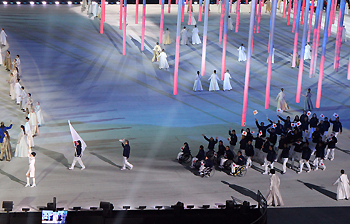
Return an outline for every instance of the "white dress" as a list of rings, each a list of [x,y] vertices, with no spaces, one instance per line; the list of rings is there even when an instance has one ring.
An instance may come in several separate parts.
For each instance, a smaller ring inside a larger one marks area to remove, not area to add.
[[[18,157],[28,157],[29,151],[28,143],[27,140],[27,136],[23,133],[22,129],[19,135],[16,147],[15,155],[13,156]]]
[[[32,135],[38,134],[39,133],[38,124],[37,116],[35,112],[33,112],[35,113],[31,112],[28,114],[29,122],[30,122]]]
[[[280,184],[280,180],[278,176],[276,174],[272,174],[270,180],[270,186],[269,191],[266,197],[267,204],[270,205],[279,206],[284,205],[283,200],[280,193],[279,188]]]
[[[21,100],[21,86],[20,84],[16,82],[15,85],[15,91],[17,104],[20,104]]]
[[[275,48],[273,48],[272,57],[272,65],[274,62],[274,58]],[[267,64],[268,62],[268,57],[267,59]]]
[[[189,25],[196,25],[196,22],[193,11],[191,14],[191,24]]]
[[[92,14],[92,0],[88,1],[88,7],[87,14]]]
[[[216,91],[220,90],[218,83],[219,78],[218,77],[216,73],[213,73],[208,80],[210,80],[209,92],[210,91]]]
[[[201,75],[199,74],[197,74],[196,77],[193,88],[193,91],[201,91],[203,90],[201,82]]]
[[[1,47],[0,50],[0,65],[3,65],[3,60],[1,52],[2,54],[1,49]],[[1,38],[1,37],[0,36],[0,38]]]
[[[11,99],[14,100],[15,100],[16,96],[15,89],[15,78],[14,76],[10,78],[9,83],[10,87],[10,91]]]
[[[345,14],[348,15],[349,9],[348,3],[346,1],[345,10]]]
[[[2,45],[6,45],[7,43],[7,35],[4,30],[1,30],[1,35],[0,33],[1,37],[1,43]]]
[[[233,23],[232,18],[228,18],[228,28],[229,30],[233,30]]]
[[[344,27],[343,26],[342,38],[342,42],[347,42],[346,32],[346,28]]]
[[[238,49],[239,53],[239,57],[238,59],[239,63],[241,61],[246,61],[246,59],[245,48],[242,46],[241,45]]]
[[[98,16],[98,12],[99,6],[96,2],[95,5],[93,2],[93,16],[96,17]]]
[[[41,110],[41,106],[39,105],[38,104],[35,108],[35,112],[37,116],[38,124],[40,127],[43,123],[44,125],[44,120]]]
[[[307,60],[311,59],[311,47],[308,43],[305,47],[304,60]]]
[[[283,14],[284,6],[285,2],[283,1],[281,1],[280,4],[280,13]]]
[[[32,135],[31,126],[28,121],[27,123],[26,121],[25,126],[25,131],[27,135],[27,140],[29,147],[34,147],[34,141]]]
[[[159,56],[160,61],[159,65],[159,69],[164,69],[162,68],[168,69],[169,67],[167,60],[167,56],[165,52],[161,52]]]
[[[337,191],[337,200],[348,199],[350,198],[350,191],[349,180],[346,174],[342,174],[333,185],[338,184]]]
[[[224,91],[227,90],[231,90],[232,88],[231,83],[230,85],[230,81],[231,77],[230,74],[226,72],[224,75],[223,89]]]
[[[282,111],[286,111],[284,110],[289,109],[289,107],[285,101],[285,96],[284,92],[281,91],[278,95],[277,94],[276,100],[278,100],[277,105],[277,109],[281,109]]]
[[[185,45],[188,44],[187,30],[185,29],[183,29],[180,34],[181,34],[181,45]]]
[[[201,44],[201,41],[198,34],[199,30],[198,32],[198,28],[193,28],[192,33],[192,44]]]
[[[18,70],[19,75],[22,76],[21,63],[20,58],[16,58],[16,62]],[[15,76],[14,72],[13,75]],[[15,71],[17,72],[16,69]]]
[[[26,174],[27,176],[28,174],[29,173],[30,173],[30,177],[34,178],[35,176],[35,157],[29,157],[29,168]]]

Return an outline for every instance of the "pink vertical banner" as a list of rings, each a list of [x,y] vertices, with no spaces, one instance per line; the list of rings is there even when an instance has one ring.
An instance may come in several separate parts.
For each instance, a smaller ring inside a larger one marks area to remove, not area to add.
[[[334,24],[333,19],[333,11],[335,11],[335,2],[338,0],[332,0],[331,8],[330,11],[331,9],[330,14],[330,19],[329,17],[330,21],[330,24],[328,28],[328,37],[330,37],[331,33],[331,29],[333,22]]]
[[[222,58],[221,75],[221,80],[224,80],[225,69],[226,63],[226,59],[227,41],[227,36],[228,24],[229,8],[229,4],[230,0],[222,0],[222,4],[223,6],[225,2],[225,10],[224,27],[223,45]]]
[[[249,30],[248,44],[247,57],[246,67],[245,78],[244,93],[243,100],[242,119],[241,125],[244,126],[246,125],[246,121],[247,107],[248,100],[249,80],[250,73],[251,59],[251,53],[252,43],[254,32],[254,26],[255,20],[254,20],[256,5],[256,0],[252,0],[251,5],[250,23]],[[276,1],[278,0],[274,0]]]
[[[293,3],[294,1],[293,8],[293,12],[294,10],[293,15],[293,23],[292,30],[293,34],[295,31],[297,12],[296,8],[297,10],[298,1],[302,1],[300,0],[294,0]]]
[[[216,4],[219,5],[219,1],[221,0],[216,0]]]
[[[127,14],[127,0],[125,0],[124,3],[124,13],[123,17],[124,15],[123,31],[123,55],[126,55],[126,26],[127,20],[126,22]]]
[[[143,8],[142,23],[142,29],[141,44],[141,51],[144,51],[144,45],[145,29],[145,22],[146,6],[146,0],[143,0]]]
[[[199,3],[199,10],[198,21],[201,22],[202,20],[202,16],[203,4],[203,0],[200,0]]]
[[[162,0],[159,0],[159,5],[161,5]]]
[[[207,37],[208,18],[209,14],[209,0],[206,0],[205,3],[204,23],[203,32],[203,37],[202,52],[201,69],[201,76],[204,76],[205,72],[206,53]]]
[[[176,4],[178,4],[178,0],[176,0]]]
[[[258,16],[258,20],[257,25],[258,23],[257,28],[257,33],[261,32],[260,31],[260,27],[261,15],[262,4],[263,0],[259,0],[259,7]]]
[[[270,23],[269,42],[269,52],[268,61],[267,80],[266,86],[265,105],[265,109],[268,109],[269,107],[270,87],[271,83],[271,79],[272,61],[273,49],[274,37],[275,23],[277,7],[277,0],[273,0],[272,3],[272,10],[270,19]]]
[[[174,84],[173,95],[177,95],[178,77],[179,59],[180,38],[181,18],[181,14],[183,2],[183,0],[180,0],[178,6],[177,24],[176,41],[176,48],[175,57],[174,74]]]
[[[303,25],[304,19],[303,21],[304,16],[305,4],[306,0],[301,0],[303,1],[302,9],[301,20],[301,25]],[[308,1],[310,0],[307,0]]]
[[[139,0],[136,0],[136,7],[135,20],[135,24],[138,24],[138,14],[139,4]]]
[[[171,11],[171,0],[168,0],[168,13],[172,12]]]
[[[308,0],[306,2],[304,18],[304,23],[302,40],[301,47],[300,60],[297,85],[296,99],[296,103],[299,103],[300,101],[301,90],[302,82],[303,70],[304,62],[305,48],[307,37],[307,25],[309,11],[309,7],[310,1]]]
[[[164,0],[160,0],[162,1],[161,4],[161,11],[160,26],[160,30],[159,43],[162,44],[163,33],[164,17]]]
[[[185,6],[183,2],[181,10],[181,22],[184,22],[184,16]]]
[[[314,0],[312,0],[311,3],[311,8],[309,22],[309,27],[308,31],[307,42],[310,42],[311,31],[312,27],[312,21],[314,9]]]
[[[192,9],[192,0],[190,0],[188,10],[189,8],[189,14],[188,25],[191,25],[191,21]]]
[[[240,8],[241,0],[237,0],[236,7],[236,14],[237,12],[236,21],[236,25],[235,32],[237,33],[239,28],[239,24],[240,12]]]
[[[219,36],[219,43],[222,43],[222,39],[223,25],[223,21],[225,14],[225,3],[224,5],[221,1],[221,11],[220,24],[219,33],[220,31]]]
[[[335,58],[334,68],[336,72],[338,72],[339,66],[340,55],[341,43],[343,31],[343,26],[345,10],[345,5],[346,1],[345,0],[341,0],[339,12],[338,25],[338,30],[336,38]]]
[[[103,34],[103,26],[105,15],[105,0],[101,0],[101,13],[100,28],[100,34]]]
[[[330,7],[331,1],[332,0],[327,0],[327,8],[326,12],[325,25],[323,38],[322,49],[320,67],[319,76],[317,92],[316,104],[316,108],[320,108],[321,95],[322,89],[322,85],[324,69],[324,65],[326,52],[326,47],[328,35],[327,34],[328,30],[328,26],[330,26],[330,11],[331,5]]]
[[[295,67],[296,65],[296,58],[298,55],[297,48],[298,42],[299,30],[300,14],[301,9],[300,11],[300,9],[302,4],[301,0],[298,3],[297,11],[296,22],[295,34],[294,41],[293,55],[292,62],[292,67]]]
[[[350,80],[350,56],[349,54],[348,68],[347,79]]]
[[[311,55],[310,69],[309,74],[309,78],[312,78],[313,73],[314,75],[314,70],[315,66],[314,65],[316,55],[317,57],[316,49],[318,34],[318,29],[321,24],[320,21],[322,17],[322,13],[323,3],[322,1],[317,1],[316,11],[315,18],[315,23],[314,28],[313,39]]]
[[[120,22],[119,29],[122,30],[123,24],[123,0],[120,0]]]
[[[291,7],[291,0],[289,0],[288,7],[288,12],[287,25],[288,27],[290,25],[290,21]]]

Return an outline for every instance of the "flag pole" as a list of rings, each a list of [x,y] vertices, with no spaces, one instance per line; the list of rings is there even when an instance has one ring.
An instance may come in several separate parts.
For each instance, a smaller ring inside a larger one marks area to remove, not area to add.
[[[228,22],[229,8],[229,4],[230,0],[224,0],[224,1],[226,4],[225,14],[224,23],[224,28],[223,45],[222,59],[221,74],[221,80],[224,80],[225,68],[226,58],[227,40],[227,34]]]
[[[205,0],[205,6],[204,21],[203,36],[202,53],[201,70],[201,76],[204,76],[205,72],[206,53],[207,35],[208,20],[209,8],[209,0]]]
[[[178,76],[179,58],[180,37],[180,36],[181,18],[183,1],[185,0],[180,0],[178,4],[178,8],[177,23],[176,43],[175,61],[174,76],[174,84],[173,95],[177,95]]]
[[[143,0],[143,8],[142,23],[142,29],[141,44],[141,51],[144,51],[144,46],[145,30],[145,22],[146,6],[146,0]]]

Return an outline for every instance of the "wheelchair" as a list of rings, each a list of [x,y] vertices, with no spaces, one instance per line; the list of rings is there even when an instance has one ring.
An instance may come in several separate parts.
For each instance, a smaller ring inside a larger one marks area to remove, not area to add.
[[[193,158],[191,154],[187,153],[182,155],[181,156],[179,159],[179,163],[183,163],[187,164],[192,162],[192,158]]]
[[[210,177],[214,176],[215,172],[215,166],[211,167],[206,167],[203,165],[200,165],[205,167],[202,170],[200,167],[199,173],[201,177]]]
[[[242,177],[246,175],[247,171],[247,169],[245,165],[241,165],[236,167],[235,168],[235,173],[234,171],[233,176],[237,176]]]

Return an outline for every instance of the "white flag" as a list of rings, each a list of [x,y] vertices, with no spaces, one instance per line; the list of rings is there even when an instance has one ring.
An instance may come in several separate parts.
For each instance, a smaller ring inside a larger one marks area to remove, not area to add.
[[[71,124],[69,119],[68,121],[68,125],[69,123],[70,130],[72,137],[74,145],[74,148],[77,144],[77,141],[79,140],[81,141],[81,145],[82,151],[83,153],[84,151],[87,146],[85,142],[83,140],[75,130]]]

